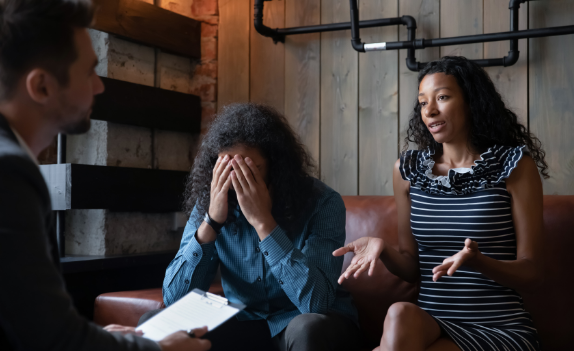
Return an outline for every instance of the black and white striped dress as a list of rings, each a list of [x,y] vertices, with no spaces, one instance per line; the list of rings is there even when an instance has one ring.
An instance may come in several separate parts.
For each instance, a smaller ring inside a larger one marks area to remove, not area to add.
[[[481,160],[477,160],[472,168],[464,171],[450,170],[448,176],[436,176],[431,173],[434,163],[431,150],[404,152],[400,160],[402,177],[410,182],[411,210],[411,228],[418,244],[420,267],[422,277],[418,305],[434,317],[444,332],[448,334],[462,350],[540,350],[539,341],[530,316],[523,308],[522,298],[517,292],[501,285],[468,267],[462,266],[452,277],[444,276],[436,282],[432,281],[432,269],[462,249],[466,238],[470,238],[478,243],[480,251],[485,255],[498,260],[516,260],[516,241],[511,210],[511,198],[506,189],[505,181],[523,155],[523,147],[494,146],[481,155]]]

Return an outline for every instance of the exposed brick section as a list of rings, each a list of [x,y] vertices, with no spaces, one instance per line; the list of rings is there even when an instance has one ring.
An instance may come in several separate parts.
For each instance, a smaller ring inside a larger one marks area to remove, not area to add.
[[[193,0],[191,7],[191,17],[202,22],[201,33],[201,59],[199,63],[196,67],[190,85],[190,93],[199,96],[202,100],[202,135],[216,112],[217,96],[217,49],[218,21],[218,0]]]

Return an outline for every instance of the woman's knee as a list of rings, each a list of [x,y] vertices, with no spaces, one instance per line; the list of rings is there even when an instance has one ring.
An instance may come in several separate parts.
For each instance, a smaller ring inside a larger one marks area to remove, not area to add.
[[[399,324],[408,323],[418,319],[423,311],[419,307],[414,304],[407,302],[397,302],[390,306],[385,319],[385,328],[389,324]]]
[[[380,344],[388,350],[400,349],[407,345],[413,349],[424,349],[440,336],[440,328],[434,319],[426,312],[416,305],[408,302],[399,302],[392,305],[389,309],[385,318],[383,334]]]

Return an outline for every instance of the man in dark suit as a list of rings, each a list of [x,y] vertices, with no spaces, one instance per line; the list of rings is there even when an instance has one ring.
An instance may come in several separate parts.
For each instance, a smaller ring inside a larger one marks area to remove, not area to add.
[[[92,21],[91,3],[87,0],[0,0],[0,350],[180,350],[201,351],[210,349],[209,341],[190,337],[184,332],[174,333],[158,343],[132,334],[112,333],[108,331],[130,331],[115,325],[104,330],[78,315],[66,291],[59,270],[59,256],[57,250],[49,193],[36,162],[36,157],[53,139],[57,133],[82,133],[89,129],[91,112],[94,96],[103,92],[104,86],[94,70],[98,62],[86,29]],[[203,329],[194,331],[198,337],[206,333]]]

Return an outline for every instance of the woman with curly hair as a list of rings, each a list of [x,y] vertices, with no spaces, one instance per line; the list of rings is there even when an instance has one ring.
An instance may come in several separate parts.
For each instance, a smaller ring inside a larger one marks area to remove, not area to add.
[[[169,306],[196,287],[207,291],[219,266],[225,295],[231,302],[240,302],[248,306],[239,316],[206,335],[215,350],[354,350],[359,339],[357,315],[349,293],[336,284],[344,262],[342,257],[332,257],[331,252],[345,243],[346,210],[340,195],[312,176],[315,170],[312,160],[284,117],[269,107],[253,104],[236,104],[225,107],[212,124],[202,143],[187,184],[186,207],[190,217],[184,232],[179,252],[167,269],[163,287],[164,303]]]
[[[517,115],[508,109],[485,71],[474,63],[462,57],[445,57],[428,65],[420,72],[418,97],[405,142],[415,142],[419,150],[403,151],[394,168],[394,191],[398,214],[399,251],[386,245],[383,239],[364,237],[334,252],[335,257],[353,251],[355,255],[350,266],[340,278],[340,282],[367,271],[371,274],[376,260],[380,258],[392,273],[411,283],[421,282],[418,304],[399,302],[391,306],[385,319],[381,345],[374,350],[540,350],[538,337],[529,314],[524,309],[519,291],[533,291],[542,281],[542,186],[539,173],[547,177],[547,167],[539,140],[518,122]]]

